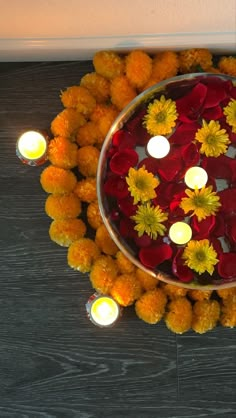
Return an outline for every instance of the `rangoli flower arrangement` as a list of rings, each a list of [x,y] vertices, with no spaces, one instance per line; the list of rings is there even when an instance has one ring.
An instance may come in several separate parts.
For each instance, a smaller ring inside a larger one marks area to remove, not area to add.
[[[201,334],[215,327],[219,321],[224,326],[233,327],[236,323],[236,287],[222,289],[220,285],[236,281],[236,167],[235,154],[236,132],[236,88],[233,78],[220,76],[223,74],[236,76],[236,59],[232,57],[220,57],[215,64],[211,52],[202,48],[178,52],[167,51],[151,55],[137,49],[122,56],[112,51],[101,51],[95,54],[93,61],[95,71],[84,76],[78,86],[69,87],[60,94],[64,110],[56,116],[51,125],[52,138],[49,143],[48,158],[50,163],[42,172],[40,181],[43,188],[48,194],[45,205],[45,211],[52,220],[49,231],[50,238],[59,245],[68,247],[67,260],[70,267],[88,274],[93,288],[99,293],[113,297],[121,307],[134,305],[137,316],[149,324],[155,324],[163,318],[170,331],[182,333],[192,329]],[[125,107],[142,92],[145,96],[116,130],[109,131],[116,119]],[[190,78],[180,89],[176,79],[160,88],[149,88],[172,77],[198,71],[200,75]],[[104,224],[100,211],[96,177],[99,164],[103,169],[100,186],[108,222]],[[186,177],[190,169],[201,169],[206,178],[201,185],[194,176],[191,181]],[[162,137],[168,149],[164,156],[156,156],[149,147],[154,137],[156,150],[163,150]],[[179,226],[188,228],[185,242],[179,241]],[[119,250],[119,239],[127,244],[131,257]],[[103,142],[110,131],[109,145],[104,150]],[[116,240],[107,232],[111,224]],[[163,273],[167,280],[163,280],[159,273]],[[150,274],[152,270],[156,276]]]

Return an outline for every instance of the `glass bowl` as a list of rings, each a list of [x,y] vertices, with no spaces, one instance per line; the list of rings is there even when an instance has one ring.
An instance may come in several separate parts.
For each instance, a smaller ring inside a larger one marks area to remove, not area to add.
[[[150,157],[146,147],[151,136],[143,126],[143,117],[147,112],[147,108],[150,103],[164,95],[166,100],[171,99],[176,102],[185,97],[192,97],[193,92],[202,84],[207,87],[208,101],[207,110],[204,106],[206,99],[202,100],[195,97],[195,108],[191,108],[191,99],[186,108],[186,115],[195,123],[202,123],[203,118],[209,123],[211,119],[223,121],[225,129],[226,118],[222,115],[217,114],[216,107],[219,106],[223,109],[229,102],[229,90],[235,92],[235,78],[223,75],[203,73],[197,73],[175,77],[161,82],[151,87],[137,96],[119,115],[114,122],[105,139],[100,156],[97,175],[97,188],[99,208],[105,225],[114,242],[129,260],[139,268],[161,281],[192,289],[206,290],[232,287],[236,285],[236,247],[235,226],[231,235],[229,235],[229,227],[226,220],[230,218],[230,227],[236,220],[235,204],[232,204],[232,210],[224,212],[220,211],[213,216],[214,227],[209,227],[209,233],[205,231],[199,239],[209,239],[211,245],[211,235],[219,258],[219,251],[224,259],[223,266],[228,274],[219,275],[218,264],[214,265],[214,273],[204,272],[200,273],[190,269],[192,276],[191,280],[184,273],[178,274],[182,267],[176,268],[177,254],[182,254],[186,245],[179,245],[171,242],[168,230],[174,221],[167,221],[168,225],[164,236],[159,237],[155,240],[145,233],[143,237],[137,237],[137,232],[130,231],[130,225],[134,225],[134,221],[129,218],[133,209],[129,207],[131,196],[122,197],[123,190],[128,187],[126,181],[129,169],[122,167],[122,159],[120,156],[120,174],[111,170],[111,163],[115,153],[125,151],[123,159],[128,148],[134,150],[138,156],[138,160],[133,163],[132,167],[136,169],[141,167],[145,163],[145,169],[152,172],[162,185],[162,195],[169,199],[166,209],[169,215],[170,204],[176,207],[175,198],[166,191],[170,187],[183,187],[185,170],[191,166],[203,165],[203,160],[208,163],[206,171],[210,170],[206,187],[210,184],[217,193],[230,188],[235,191],[236,175],[233,181],[229,174],[225,178],[220,178],[222,170],[217,168],[216,178],[210,163],[213,157],[208,158],[199,152],[200,145],[198,143],[199,160],[191,163],[191,149],[187,154],[188,166],[182,166],[176,176],[172,177],[171,172],[171,159],[164,173],[164,181],[160,172],[154,168],[160,162],[159,158]],[[171,257],[156,265],[144,262],[140,254],[154,247],[156,252],[164,244],[170,246],[172,251]],[[177,143],[172,142],[172,136],[183,122],[185,115],[182,114],[182,121],[177,120],[176,125],[167,136],[170,145],[172,156],[184,147],[179,138]],[[235,158],[235,134],[231,134],[234,141],[229,144],[226,156],[218,158],[217,164],[227,157],[232,165],[235,174],[235,166],[233,162]],[[184,214],[184,219],[172,218],[177,221],[182,221],[192,224],[194,216]],[[187,146],[193,142],[196,150],[196,141],[191,139],[187,145],[186,139],[182,142]],[[230,267],[228,267],[226,252],[230,254]],[[220,228],[220,220],[224,233],[215,231]],[[128,160],[124,159],[124,166],[129,167]],[[197,233],[195,229],[192,239],[196,240]],[[181,160],[184,165],[184,158],[181,151]],[[114,184],[114,195],[112,189],[112,180]],[[228,125],[226,131],[231,131]]]

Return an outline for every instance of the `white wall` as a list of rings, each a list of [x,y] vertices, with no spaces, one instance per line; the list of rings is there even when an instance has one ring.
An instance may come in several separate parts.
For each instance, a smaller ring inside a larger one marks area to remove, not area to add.
[[[74,43],[71,49],[78,48],[84,45],[84,49],[91,47],[85,40],[89,38],[95,48],[101,49],[102,43],[110,38],[109,47],[129,47],[130,38],[134,44],[136,39],[143,44],[144,39],[148,40],[150,46],[155,46],[155,39],[159,40],[164,48],[168,38],[173,45],[175,37],[181,43],[178,33],[197,34],[202,34],[200,40],[202,46],[207,45],[213,38],[209,38],[214,32],[214,39],[215,45],[222,43],[232,49],[236,48],[236,0],[37,0],[0,0],[0,59],[11,52],[24,51],[28,48],[31,56],[40,51],[51,48],[51,52],[58,48],[60,53]],[[183,42],[188,42],[186,34]],[[68,44],[72,37],[72,43]],[[179,43],[176,47],[182,47]]]

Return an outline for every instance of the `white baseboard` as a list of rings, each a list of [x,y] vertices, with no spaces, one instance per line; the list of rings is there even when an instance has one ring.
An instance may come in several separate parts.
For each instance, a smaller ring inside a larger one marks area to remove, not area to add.
[[[225,53],[236,54],[236,32],[216,32],[214,33],[180,33],[158,34],[140,34],[129,36],[116,36],[73,38],[38,38],[32,39],[28,38],[18,39],[0,39],[0,61],[5,62],[44,61],[52,61],[87,60],[91,59],[96,51],[112,49],[118,52],[126,52],[131,49],[138,48],[149,51],[151,53],[160,50],[170,49],[171,50],[178,50],[196,47],[201,48],[207,48],[216,53]]]

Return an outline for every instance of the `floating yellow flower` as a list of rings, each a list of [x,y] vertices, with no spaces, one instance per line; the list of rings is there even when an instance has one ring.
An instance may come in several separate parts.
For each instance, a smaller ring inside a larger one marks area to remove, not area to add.
[[[161,100],[156,100],[148,105],[147,113],[144,117],[144,121],[143,123],[150,135],[162,135],[169,134],[175,126],[175,122],[178,116],[176,108],[176,103],[170,99],[166,99],[163,94],[160,99]]]
[[[136,225],[134,229],[138,231],[138,235],[141,236],[146,232],[151,238],[156,239],[158,235],[163,236],[166,229],[165,225],[162,224],[162,222],[166,221],[168,217],[167,214],[162,211],[159,206],[152,207],[150,203],[145,204],[147,205],[140,205],[137,210],[135,215],[130,218],[135,221]]]
[[[227,106],[223,109],[223,112],[226,117],[226,120],[229,125],[232,126],[232,130],[235,134],[236,132],[236,100],[231,100]]]
[[[199,274],[201,274],[207,271],[211,276],[214,271],[214,266],[218,263],[217,254],[213,247],[210,243],[208,239],[204,239],[199,241],[193,240],[189,241],[184,251],[182,256],[185,261],[185,264],[190,268],[194,270]]]
[[[229,137],[225,129],[221,129],[219,121],[211,120],[208,124],[204,119],[202,123],[202,127],[198,130],[195,136],[195,139],[202,144],[200,149],[200,153],[204,154],[208,157],[217,157],[227,152],[227,147],[230,142]]]
[[[188,197],[184,197],[181,201],[180,206],[186,214],[193,210],[192,215],[196,215],[198,221],[200,221],[211,215],[215,215],[221,205],[219,201],[219,196],[217,196],[216,192],[212,192],[213,186],[208,187],[200,189],[196,189],[193,191],[188,189],[184,190]]]
[[[156,197],[155,189],[159,184],[159,179],[155,178],[153,174],[149,172],[142,167],[137,170],[131,167],[126,178],[126,181],[129,187],[128,188],[132,197],[134,198],[134,204],[136,204],[140,201],[143,203],[147,201]]]

